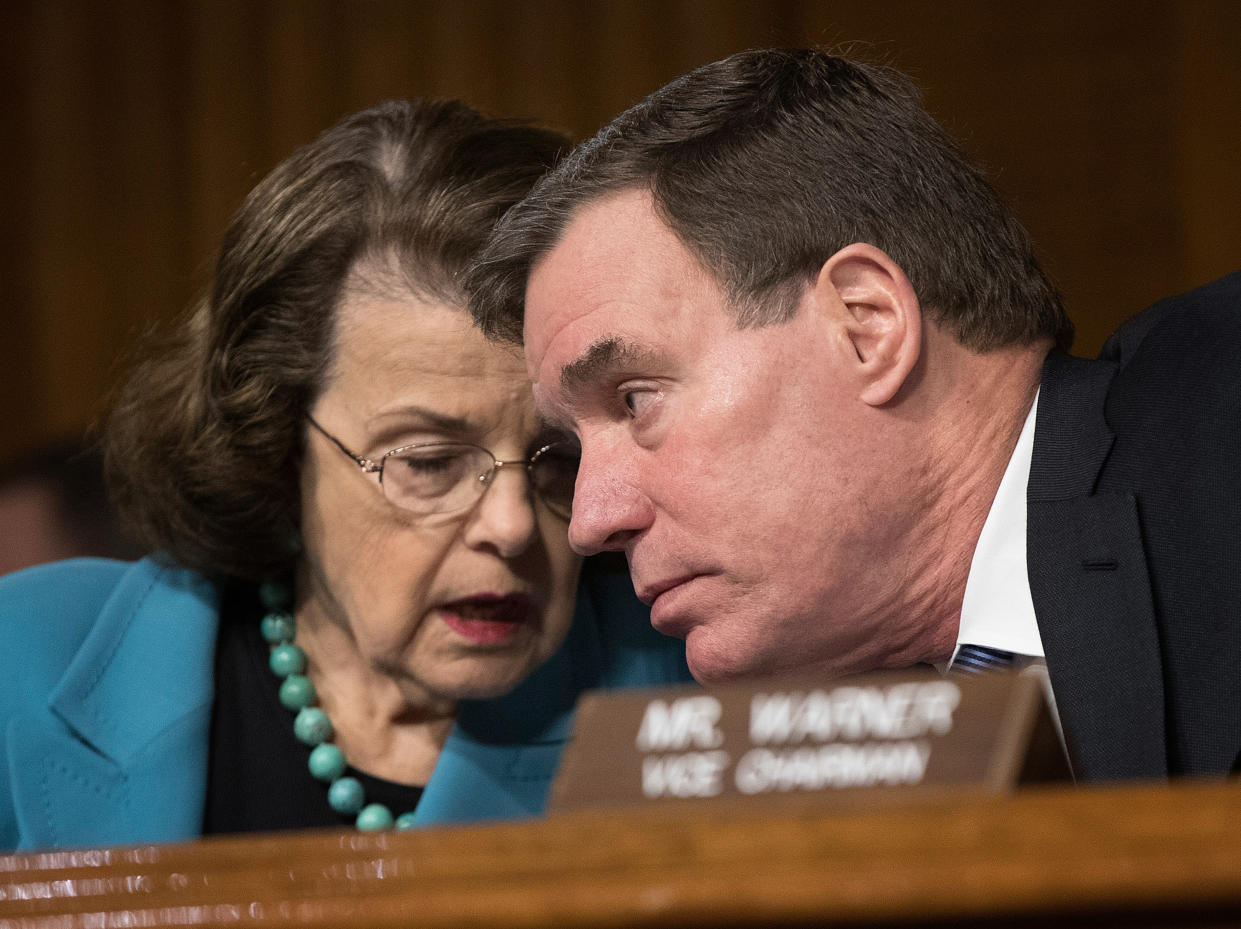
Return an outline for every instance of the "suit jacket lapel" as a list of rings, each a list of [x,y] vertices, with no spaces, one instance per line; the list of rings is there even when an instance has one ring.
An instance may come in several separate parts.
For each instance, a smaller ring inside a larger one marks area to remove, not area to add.
[[[43,711],[14,719],[9,730],[9,750],[16,810],[25,846],[36,847],[174,840],[199,835],[205,787],[206,755],[212,695],[212,663],[217,625],[215,590],[190,572],[162,569],[145,560],[126,573],[109,598]]]
[[[1094,488],[1114,441],[1103,415],[1103,402],[1116,367],[1053,352],[1045,364],[1036,420],[1035,445],[1027,496],[1027,556],[1030,587],[1066,740],[1077,777],[1089,779],[1160,777],[1167,774],[1161,657],[1146,562],[1134,494],[1095,494]]]

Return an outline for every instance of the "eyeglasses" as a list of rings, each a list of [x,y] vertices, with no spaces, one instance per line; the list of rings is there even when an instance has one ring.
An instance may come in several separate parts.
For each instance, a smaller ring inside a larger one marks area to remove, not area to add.
[[[384,496],[395,506],[419,516],[452,514],[470,509],[479,501],[499,469],[521,465],[526,470],[534,493],[553,513],[566,519],[571,517],[573,494],[580,458],[580,448],[574,443],[564,441],[551,443],[540,448],[527,460],[500,461],[486,448],[466,443],[428,443],[405,446],[388,451],[377,461],[357,455],[308,415],[308,421],[366,473],[376,473]]]

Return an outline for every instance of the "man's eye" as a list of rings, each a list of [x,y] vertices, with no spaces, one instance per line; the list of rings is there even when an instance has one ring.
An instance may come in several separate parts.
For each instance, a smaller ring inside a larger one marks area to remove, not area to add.
[[[623,401],[630,415],[635,418],[641,415],[654,402],[655,392],[650,390],[632,390],[624,392]]]

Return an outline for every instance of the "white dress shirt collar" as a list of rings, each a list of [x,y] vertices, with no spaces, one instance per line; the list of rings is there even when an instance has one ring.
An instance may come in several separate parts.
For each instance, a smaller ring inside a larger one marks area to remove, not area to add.
[[[1037,393],[988,514],[972,559],[961,610],[957,647],[966,643],[999,649],[1042,659],[1044,653],[1029,586],[1026,555],[1026,494],[1033,452],[1034,430],[1038,398]]]

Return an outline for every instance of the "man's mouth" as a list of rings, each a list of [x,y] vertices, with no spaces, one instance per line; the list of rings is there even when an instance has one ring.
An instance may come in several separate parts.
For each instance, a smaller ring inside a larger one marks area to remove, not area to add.
[[[639,585],[636,592],[640,600],[649,606],[654,604],[658,597],[670,590],[692,579],[695,575],[688,574],[650,583],[646,583]]]
[[[639,598],[651,607],[651,623],[656,630],[666,635],[683,639],[688,632],[694,604],[693,582],[701,575],[688,574],[642,585],[639,589]]]

